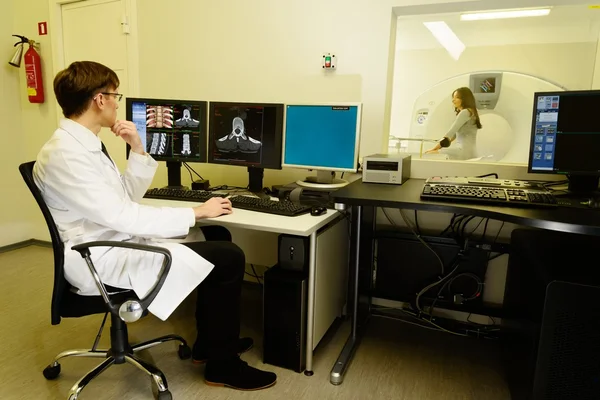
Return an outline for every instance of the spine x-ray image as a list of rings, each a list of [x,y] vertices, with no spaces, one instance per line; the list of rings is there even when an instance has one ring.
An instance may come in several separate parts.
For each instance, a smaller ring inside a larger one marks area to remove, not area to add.
[[[216,146],[219,151],[224,152],[257,153],[260,149],[262,144],[261,142],[250,137],[245,133],[244,122],[239,116],[232,119],[232,131],[227,135],[217,140],[216,141]]]
[[[191,110],[188,108],[184,108],[182,113],[182,117],[176,120],[175,122],[175,126],[179,128],[187,127],[194,128],[198,127],[199,123],[199,121],[192,118],[191,115]]]
[[[191,149],[190,138],[190,134],[187,134],[187,133],[183,135],[183,141],[181,154],[184,155],[191,155]]]
[[[172,128],[173,124],[173,109],[169,106],[149,106],[147,109],[147,117],[146,126],[150,128]]]
[[[165,155],[169,148],[169,136],[165,133],[152,133],[152,139],[148,153],[152,155]]]

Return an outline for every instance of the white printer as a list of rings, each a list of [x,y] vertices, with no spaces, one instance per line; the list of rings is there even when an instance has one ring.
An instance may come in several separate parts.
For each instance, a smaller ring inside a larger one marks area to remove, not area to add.
[[[362,169],[362,181],[366,183],[377,183],[402,184],[410,178],[411,158],[410,154],[375,154],[363,158]]]

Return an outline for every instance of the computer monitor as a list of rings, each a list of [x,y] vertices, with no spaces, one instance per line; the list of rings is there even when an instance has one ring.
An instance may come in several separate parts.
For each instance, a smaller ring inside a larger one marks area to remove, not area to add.
[[[126,98],[126,118],[135,124],[147,153],[157,161],[167,162],[169,187],[181,187],[181,162],[206,162],[207,141],[207,102],[203,101],[162,99],[136,98]],[[129,146],[127,146],[127,157],[129,154]]]
[[[598,115],[600,108],[600,91],[563,91],[559,92],[535,92],[529,163],[528,168],[530,173],[563,174],[569,178],[569,192],[592,192],[597,190],[600,176],[600,119]]]
[[[346,172],[357,172],[361,119],[361,104],[356,103],[348,104],[337,104],[292,104],[286,105],[286,116],[284,136],[283,166],[313,170],[317,170],[317,176],[309,176],[303,181],[296,181],[299,186],[327,189],[333,189],[345,186],[349,183],[342,179],[335,178],[335,171]]]
[[[264,169],[281,169],[281,152],[284,108],[284,104],[266,103],[214,102],[210,102],[209,108],[208,149],[208,162],[212,163],[247,167],[249,175],[249,191],[261,194],[263,188]]]

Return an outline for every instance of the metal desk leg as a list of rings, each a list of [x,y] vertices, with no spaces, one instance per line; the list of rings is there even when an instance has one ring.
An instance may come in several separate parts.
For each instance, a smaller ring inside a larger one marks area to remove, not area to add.
[[[314,374],[313,369],[313,344],[314,336],[313,338],[314,329],[315,285],[316,263],[316,253],[317,233],[313,232],[309,238],[310,247],[309,260],[308,289],[307,319],[306,342],[306,368],[304,374],[307,376],[311,376]]]
[[[351,334],[347,341],[331,371],[330,380],[331,384],[336,385],[340,385],[343,381],[343,377],[354,354],[359,340],[358,329],[358,317],[359,285],[360,248],[361,232],[362,206],[356,206],[354,209],[353,222],[355,225],[354,229],[355,233],[354,250],[354,265],[353,279],[351,312],[352,320]]]

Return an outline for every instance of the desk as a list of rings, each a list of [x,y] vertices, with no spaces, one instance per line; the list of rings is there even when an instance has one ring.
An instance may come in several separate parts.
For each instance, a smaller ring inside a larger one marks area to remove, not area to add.
[[[352,317],[351,334],[331,371],[330,382],[336,385],[341,384],[346,371],[359,342],[363,327],[369,316],[370,298],[359,295],[364,287],[369,292],[372,276],[374,244],[373,235],[375,228],[375,208],[383,207],[464,214],[510,222],[516,224],[563,232],[600,236],[600,209],[552,208],[515,208],[504,206],[483,205],[474,203],[457,203],[423,200],[419,198],[426,180],[410,179],[402,185],[392,185],[365,183],[358,180],[332,194],[336,204],[343,204],[352,207],[352,230],[350,270],[351,294],[348,305]]]
[[[234,209],[234,213],[216,218],[203,219],[198,223],[206,225],[220,225],[226,227],[293,235],[309,237],[310,248],[309,259],[306,343],[306,375],[312,375],[313,357],[314,349],[333,321],[341,312],[344,304],[340,304],[338,297],[345,303],[345,295],[340,296],[339,290],[343,290],[346,286],[340,283],[336,285],[337,290],[329,290],[329,283],[336,281],[338,273],[347,273],[347,227],[345,220],[339,212],[331,210],[320,216],[313,216],[309,214],[291,217],[238,209]],[[159,207],[195,207],[200,204],[196,202],[190,202],[142,198],[141,204]],[[329,227],[335,228],[322,233],[323,229]],[[317,266],[322,263],[327,263],[327,268]],[[346,252],[340,244],[346,243]],[[322,239],[323,246],[318,246]],[[339,269],[334,264],[339,264]]]

